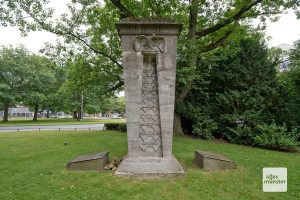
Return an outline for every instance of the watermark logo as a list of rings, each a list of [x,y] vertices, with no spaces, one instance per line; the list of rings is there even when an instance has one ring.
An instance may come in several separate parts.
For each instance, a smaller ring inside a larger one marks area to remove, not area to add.
[[[263,168],[263,191],[266,192],[287,192],[287,168]]]

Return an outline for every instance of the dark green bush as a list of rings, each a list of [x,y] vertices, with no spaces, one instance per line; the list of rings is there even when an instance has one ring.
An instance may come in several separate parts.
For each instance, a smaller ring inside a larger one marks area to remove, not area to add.
[[[106,130],[118,130],[118,123],[107,123],[104,125]]]
[[[281,150],[286,151],[292,151],[296,149],[299,144],[297,140],[299,134],[297,129],[293,129],[292,131],[288,131],[285,125],[282,126],[278,125],[277,126],[274,122],[269,125],[264,123],[257,125],[253,128],[245,125],[241,126],[237,126],[236,128],[227,128],[230,130],[230,134],[226,134],[227,138],[230,142],[235,143],[249,145],[259,146],[264,148]]]
[[[231,44],[229,48],[221,48],[200,57],[197,72],[193,78],[193,86],[183,102],[176,102],[176,113],[181,116],[183,130],[188,134],[193,134],[206,139],[219,138],[234,143],[288,151],[297,148],[297,139],[300,140],[295,128],[299,130],[300,118],[299,110],[300,106],[299,80],[300,70],[295,71],[291,69],[289,73],[277,73],[275,61],[281,58],[268,49],[261,36],[257,34],[250,35],[243,37]],[[179,60],[179,65],[185,66],[185,60]]]
[[[259,146],[265,147],[266,148],[283,150],[290,151],[295,150],[295,149],[299,143],[297,140],[299,134],[297,129],[294,129],[291,131],[289,133],[285,125],[281,126],[279,126],[274,123],[273,123],[269,125],[265,124],[259,125],[257,125],[255,129],[256,134],[254,138],[254,143]]]
[[[255,134],[253,128],[250,127],[246,125],[239,125],[235,128],[228,128],[229,132],[224,132],[225,136],[226,136],[227,140],[233,143],[249,145],[253,145],[254,143],[254,136]]]
[[[217,130],[217,124],[208,116],[203,115],[199,115],[198,120],[192,125],[193,129],[192,133],[206,139],[214,139],[213,132],[213,131]]]
[[[106,130],[117,130],[122,132],[126,132],[127,130],[126,123],[107,123],[104,125]]]
[[[127,128],[126,123],[119,123],[118,128],[118,130],[122,132],[126,132],[127,130]]]

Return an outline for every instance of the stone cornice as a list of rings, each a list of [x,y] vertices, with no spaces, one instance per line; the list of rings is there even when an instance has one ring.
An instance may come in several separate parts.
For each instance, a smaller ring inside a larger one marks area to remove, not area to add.
[[[182,24],[179,23],[174,20],[170,19],[162,18],[153,18],[139,19],[127,18],[115,24],[118,30],[119,35],[154,35],[152,34],[159,35],[179,35],[180,32],[182,28]]]

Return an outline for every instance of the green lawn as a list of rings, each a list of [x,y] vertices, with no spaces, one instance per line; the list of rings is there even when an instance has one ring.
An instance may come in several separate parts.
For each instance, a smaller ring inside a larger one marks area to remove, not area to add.
[[[78,121],[75,119],[69,119],[49,118],[38,118],[38,121],[32,121],[32,118],[11,118],[10,117],[9,122],[4,122],[0,121],[0,126],[17,126],[36,125],[52,125],[71,124],[96,124],[101,123],[99,124],[108,123],[113,123],[111,122],[121,123],[127,121],[124,119],[83,119],[83,121]]]
[[[51,199],[55,200],[66,199],[82,200],[86,199],[91,200],[95,199],[100,200],[110,199],[114,200],[125,199],[133,200],[150,199],[158,200],[211,199],[226,199],[230,200],[237,199],[300,199],[300,154],[279,152],[230,144],[224,144],[185,137],[174,137],[174,153],[187,172],[184,177],[155,180],[139,180],[114,176],[113,171],[95,172],[73,172],[65,170],[65,166],[68,161],[79,155],[109,150],[111,159],[118,159],[125,155],[127,151],[126,134],[112,131],[60,131],[45,131],[43,132],[26,132],[0,133],[0,200],[10,199],[15,200],[32,200],[37,199],[44,200]],[[193,162],[194,150],[204,150],[223,154],[236,161],[238,165],[237,170],[221,172],[206,172],[197,168]],[[262,193],[262,171],[263,167],[288,167],[288,193]],[[64,146],[64,141],[71,144]]]

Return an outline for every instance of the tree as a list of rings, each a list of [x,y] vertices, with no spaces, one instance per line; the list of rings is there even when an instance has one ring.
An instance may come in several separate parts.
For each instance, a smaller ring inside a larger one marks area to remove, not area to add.
[[[60,96],[58,92],[63,83],[66,79],[66,71],[65,67],[56,65],[52,60],[53,65],[52,63],[51,66],[51,72],[53,73],[55,78],[54,77],[55,82],[50,86],[49,85],[48,91],[45,95],[45,101],[43,101],[41,106],[41,110],[45,110],[47,111],[46,118],[49,118],[50,116],[50,112],[53,113],[64,110],[63,100],[64,100],[62,96]]]
[[[28,51],[22,46],[15,48],[11,47],[2,47],[0,51],[0,101],[3,105],[4,109],[4,113],[3,122],[8,122],[8,115],[9,107],[14,105],[22,100],[25,95],[26,91],[26,85],[30,82],[29,78],[31,75],[31,71],[29,66],[27,62]]]
[[[0,54],[0,67],[1,71],[0,76],[0,86],[1,90],[0,95],[0,100],[4,106],[4,116],[3,121],[8,121],[8,111],[9,107],[18,104],[24,104],[29,106],[34,109],[34,115],[33,120],[37,120],[37,114],[41,105],[46,102],[48,96],[53,90],[55,79],[54,73],[53,71],[55,67],[54,63],[44,57],[36,55],[30,55],[28,51],[23,47],[21,46],[16,48],[8,47],[2,47]]]
[[[283,115],[279,115],[278,117],[280,117],[282,121],[286,121],[287,124],[291,126],[298,126],[299,128],[300,120],[300,40],[299,40],[294,43],[295,47],[290,51],[289,56],[289,60],[290,62],[288,66],[288,70],[284,71],[279,74],[279,78],[281,86],[282,91],[281,93],[282,111]]]
[[[42,105],[44,104],[46,105],[48,100],[49,94],[53,93],[53,90],[56,89],[55,86],[55,76],[54,72],[55,68],[55,64],[48,59],[47,58],[36,55],[31,55],[27,57],[27,63],[30,68],[31,75],[28,78],[29,82],[26,86],[26,95],[25,100],[23,103],[33,108],[34,112],[33,121],[37,121],[37,115]]]
[[[117,97],[113,96],[105,99],[102,104],[101,111],[104,113],[118,113],[122,115],[125,113],[125,98],[123,97]]]
[[[84,109],[90,113],[94,113],[101,112],[102,108],[101,104],[103,103],[105,99],[113,94],[104,87],[108,84],[101,85],[106,77],[101,74],[101,69],[97,66],[92,63],[84,56],[80,55],[73,60],[75,61],[69,61],[66,66],[66,79],[59,90],[58,94],[64,103],[64,110],[72,111],[74,118],[80,119],[81,115],[81,102],[83,96],[83,103]]]
[[[264,21],[266,17],[271,17],[274,21],[277,15],[292,7],[300,18],[299,6],[300,2],[297,0],[276,0],[272,1],[264,0],[247,0],[243,1],[237,0],[224,1],[218,0],[214,1],[192,0],[188,1],[170,0],[166,1],[160,0],[150,1],[110,0],[106,0],[104,5],[99,5],[98,0],[74,0],[72,4],[69,4],[70,15],[63,14],[61,19],[56,22],[50,20],[54,10],[50,8],[45,8],[46,0],[39,1],[35,0],[18,1],[2,0],[3,5],[0,16],[0,22],[4,25],[10,24],[19,26],[24,35],[31,30],[46,30],[62,37],[64,41],[57,46],[58,52],[67,52],[71,55],[86,52],[87,54],[96,58],[90,61],[101,67],[101,73],[109,77],[109,79],[102,79],[102,85],[106,85],[106,91],[112,91],[122,87],[123,82],[121,74],[122,69],[122,65],[120,61],[120,41],[114,25],[120,18],[131,17],[169,17],[174,18],[184,24],[182,32],[179,41],[179,58],[182,62],[178,67],[177,77],[176,102],[177,105],[183,103],[186,97],[192,88],[194,81],[200,75],[199,61],[203,59],[203,55],[223,45],[228,44],[233,33],[238,33],[239,29],[239,24],[245,22],[245,20],[260,17]],[[182,134],[180,112],[177,110],[175,114],[175,132]],[[48,45],[48,53],[52,48]]]
[[[291,69],[297,68],[298,70],[300,67],[300,40],[297,40],[296,42],[295,40],[294,47],[289,54],[290,66]]]
[[[296,140],[297,136],[295,111],[300,109],[292,106],[294,99],[290,96],[288,91],[283,90],[282,84],[278,79],[277,70],[276,70],[278,58],[270,57],[269,51],[264,42],[261,35],[251,33],[236,40],[230,47],[230,49],[222,48],[210,53],[210,57],[200,64],[201,66],[210,65],[202,68],[202,76],[196,79],[191,91],[188,95],[186,100],[183,104],[179,106],[184,117],[184,129],[189,132],[207,139],[221,138],[234,143],[250,145],[256,145],[268,148],[273,148],[285,150],[294,148],[298,143]],[[212,60],[207,63],[208,59]]]

